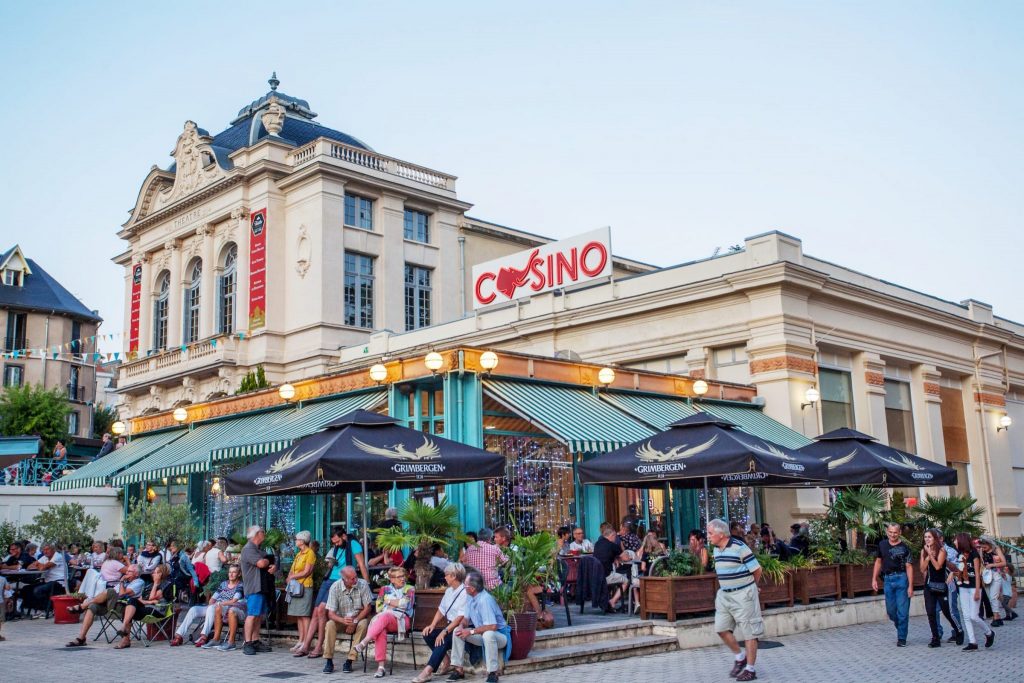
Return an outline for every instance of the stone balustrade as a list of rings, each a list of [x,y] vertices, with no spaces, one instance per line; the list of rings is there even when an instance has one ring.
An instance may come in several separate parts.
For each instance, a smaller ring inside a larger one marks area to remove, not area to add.
[[[324,138],[320,138],[291,152],[288,156],[292,166],[296,168],[319,158],[326,157],[381,173],[400,177],[413,182],[452,192],[455,191],[456,177],[447,174],[376,153],[368,150]]]

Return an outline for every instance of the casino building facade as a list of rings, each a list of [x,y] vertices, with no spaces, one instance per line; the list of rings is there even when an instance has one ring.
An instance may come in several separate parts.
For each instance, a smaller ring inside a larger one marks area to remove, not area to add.
[[[808,255],[797,238],[775,231],[747,238],[739,251],[662,269],[618,257],[596,278],[599,248],[569,240],[561,243],[465,215],[471,206],[456,195],[456,177],[377,153],[358,139],[318,124],[308,102],[282,93],[273,77],[270,92],[243,108],[225,131],[214,135],[187,121],[167,169],[153,167],[120,234],[129,246],[115,260],[124,267],[130,360],[120,367],[118,388],[133,439],[128,447],[58,482],[58,488],[102,485],[127,486],[128,496],[188,502],[217,534],[252,520],[324,530],[332,523],[354,524],[360,515],[359,500],[310,496],[262,500],[227,499],[219,489],[223,472],[279,448],[355,407],[388,411],[417,428],[503,452],[508,462],[507,477],[492,482],[391,492],[373,498],[374,512],[407,496],[456,502],[466,528],[514,522],[522,528],[548,528],[580,521],[594,534],[600,521],[636,514],[664,535],[678,537],[700,522],[702,494],[579,487],[574,465],[594,454],[643,437],[700,407],[774,441],[798,447],[820,432],[846,425],[959,470],[958,491],[974,494],[988,512],[987,526],[1001,535],[1020,535],[1024,479],[1024,326],[998,317],[981,301],[947,302]],[[738,488],[711,492],[713,512],[744,520],[768,520],[778,529],[822,510],[822,490],[766,491]],[[262,366],[271,388],[235,396],[241,377]],[[552,275],[550,286],[530,288],[530,263]],[[490,370],[479,363],[483,350],[496,351],[499,365]],[[442,366],[428,370],[422,360],[429,351],[441,352]],[[695,379],[706,379],[711,390],[700,398],[692,392]],[[378,363],[387,370],[379,383],[367,374]],[[604,367],[614,369],[614,381],[598,381]],[[276,391],[285,382],[295,389],[294,397]]]

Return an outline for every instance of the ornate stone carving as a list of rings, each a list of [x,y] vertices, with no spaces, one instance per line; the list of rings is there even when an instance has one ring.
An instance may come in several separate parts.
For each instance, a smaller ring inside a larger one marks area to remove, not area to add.
[[[266,112],[261,115],[261,121],[264,127],[271,136],[278,136],[283,128],[285,117],[285,110],[279,102],[278,98],[273,96],[269,100],[270,104]]]
[[[179,248],[179,244],[177,240],[170,240],[165,242],[163,246],[165,252],[172,252]]]
[[[183,132],[178,138],[175,149],[172,154],[176,162],[174,183],[171,188],[160,193],[156,198],[154,209],[162,208],[224,177],[225,173],[217,163],[215,152],[210,146],[213,138],[201,131],[193,121],[186,121]]]
[[[197,227],[196,231],[196,235],[201,238],[209,235],[213,235],[215,227],[213,223],[206,223]]]
[[[298,256],[296,264],[296,270],[300,277],[304,278],[309,269],[311,261],[311,241],[308,236],[306,225],[301,225],[299,229],[296,245],[296,252]]]

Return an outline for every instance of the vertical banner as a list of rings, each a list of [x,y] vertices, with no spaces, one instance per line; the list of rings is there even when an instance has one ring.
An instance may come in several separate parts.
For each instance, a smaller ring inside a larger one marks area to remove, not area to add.
[[[141,288],[143,267],[141,263],[135,263],[132,268],[131,306],[130,313],[129,351],[133,353],[138,351],[139,346],[141,306]]]
[[[250,220],[251,231],[250,246],[249,279],[249,329],[253,330],[265,326],[266,320],[266,216],[267,212],[265,208],[251,213]]]

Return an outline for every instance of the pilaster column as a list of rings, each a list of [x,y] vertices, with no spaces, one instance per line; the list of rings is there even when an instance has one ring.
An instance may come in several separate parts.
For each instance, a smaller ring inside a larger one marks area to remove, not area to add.
[[[249,209],[245,205],[232,209],[230,221],[227,228],[227,234],[229,241],[234,241],[238,249],[238,257],[236,270],[237,276],[236,309],[235,333],[248,330],[249,313],[248,308],[249,301],[250,245]]]
[[[880,443],[888,444],[888,440],[885,413],[885,398],[884,375],[885,363],[877,354],[862,352],[853,355],[853,371],[850,376],[853,393],[856,429],[876,438]]]
[[[945,450],[942,427],[941,408],[940,374],[934,366],[926,365],[916,365],[912,367],[911,400],[916,439],[917,455],[942,465],[946,464]],[[937,496],[949,496],[948,487],[929,488],[919,489],[919,499],[928,493]]]
[[[687,350],[685,357],[685,362],[687,366],[689,376],[695,379],[707,379],[707,349],[704,347],[698,347]]]
[[[182,345],[183,284],[182,259],[180,244],[177,240],[170,240],[164,244],[164,249],[170,256],[169,270],[171,283],[168,304],[168,347],[173,348]]]
[[[213,335],[216,328],[217,303],[216,298],[217,289],[216,285],[218,272],[214,250],[214,242],[213,225],[208,223],[197,228],[196,235],[202,242],[199,251],[202,261],[201,308],[200,330],[199,337],[204,338]]]
[[[989,532],[999,536],[1013,536],[1021,534],[1020,507],[1016,495],[1009,436],[1005,430],[999,430],[999,420],[1006,412],[1005,390],[998,381],[989,381],[983,374],[980,383],[976,380],[971,383],[971,401],[974,410],[967,410],[967,423],[968,439],[972,455],[971,460],[972,478],[975,489],[975,497],[986,510],[985,525]]]

